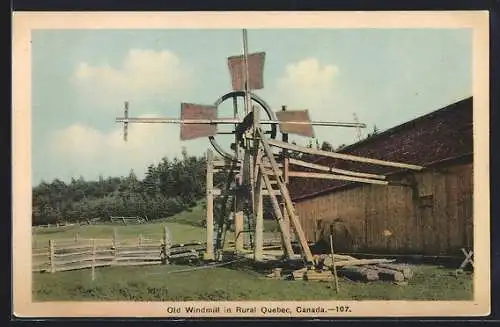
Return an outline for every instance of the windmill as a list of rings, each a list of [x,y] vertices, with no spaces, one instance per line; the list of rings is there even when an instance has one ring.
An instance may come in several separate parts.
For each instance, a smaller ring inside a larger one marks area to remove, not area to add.
[[[252,91],[264,88],[263,74],[266,52],[248,53],[247,29],[243,29],[243,55],[230,56],[227,60],[231,79],[232,91],[223,95],[212,104],[181,103],[181,118],[132,118],[128,116],[129,106],[125,102],[124,117],[115,119],[124,126],[124,139],[127,140],[129,123],[161,123],[180,124],[180,139],[184,141],[207,137],[220,158],[216,160],[211,149],[207,151],[207,245],[205,259],[214,260],[224,247],[224,236],[230,222],[228,218],[232,212],[236,238],[235,245],[237,251],[243,249],[244,213],[246,213],[255,233],[253,251],[255,260],[261,260],[263,253],[263,196],[268,196],[272,205],[274,217],[279,224],[285,259],[291,259],[296,257],[291,241],[291,226],[299,242],[300,251],[299,255],[311,268],[314,264],[312,254],[288,190],[287,183],[289,177],[306,178],[337,179],[357,182],[387,185],[384,176],[355,172],[308,163],[301,160],[288,158],[287,151],[293,151],[331,157],[339,159],[394,166],[403,168],[420,170],[422,167],[318,150],[287,143],[289,133],[310,138],[314,137],[313,126],[366,128],[365,124],[329,121],[311,121],[308,110],[288,110],[284,105],[280,111],[274,112],[268,104]],[[228,176],[224,189],[215,189],[213,183],[213,174],[224,169]],[[218,108],[226,101],[233,101],[233,117],[219,117]],[[224,147],[216,140],[219,134],[230,134],[234,137],[230,147]],[[218,217],[214,217],[214,198],[218,196],[223,196],[222,211]],[[289,171],[289,165],[327,172],[319,173],[303,171]],[[233,125],[235,130],[227,132],[218,131],[218,126]],[[282,141],[277,140],[278,126],[282,136]],[[272,151],[276,148],[283,150],[280,155]],[[243,108],[238,107],[239,100],[243,100]]]

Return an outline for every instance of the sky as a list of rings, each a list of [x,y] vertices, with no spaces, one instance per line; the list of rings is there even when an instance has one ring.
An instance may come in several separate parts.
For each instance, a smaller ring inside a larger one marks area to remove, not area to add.
[[[32,183],[49,182],[57,178],[67,182],[80,176],[88,180],[111,176],[126,176],[132,168],[141,179],[148,165],[157,163],[164,157],[171,159],[180,155],[183,146],[192,155],[201,155],[211,146],[206,138],[181,142],[179,126],[168,124],[130,124],[128,142],[123,142],[121,125],[114,118],[123,116],[123,102],[130,101],[130,117],[180,117],[180,102],[211,104],[231,89],[227,57],[242,54],[242,30],[36,30],[32,34]],[[284,104],[290,109],[307,109],[312,120],[354,121],[354,113],[368,127],[360,132],[365,136],[376,125],[379,130],[385,130],[463,99],[472,96],[472,30],[468,29],[317,29],[248,30],[249,52],[265,51],[264,89],[254,91],[277,112]],[[315,127],[315,137],[335,145],[356,143],[357,130],[353,128],[331,127]],[[289,139],[305,145],[309,140],[291,135]],[[225,103],[218,111],[221,118],[230,112]],[[219,138],[219,143],[227,149],[229,140]]]

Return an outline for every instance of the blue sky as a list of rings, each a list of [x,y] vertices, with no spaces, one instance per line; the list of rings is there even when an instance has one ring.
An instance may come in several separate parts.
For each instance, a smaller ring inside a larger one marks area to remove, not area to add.
[[[140,178],[148,165],[157,162],[164,156],[171,158],[178,156],[184,145],[189,153],[199,155],[210,146],[207,139],[180,142],[178,125],[131,125],[128,143],[123,142],[120,125],[113,121],[123,114],[123,101],[130,101],[130,116],[161,116],[178,117],[181,102],[211,104],[231,88],[226,58],[242,52],[241,30],[122,30],[35,30],[32,34],[32,181],[36,186],[41,180],[50,181],[57,178],[67,181],[72,177],[82,176],[86,179],[97,179],[99,175],[108,176],[126,175],[132,168]],[[361,132],[364,136],[374,125],[383,130],[430,112],[472,95],[472,31],[468,29],[318,29],[249,30],[249,51],[266,51],[264,80],[265,88],[256,92],[276,110],[285,104],[290,109],[308,109],[312,120],[328,120],[353,121],[353,114],[370,127]],[[356,129],[315,127],[316,136],[335,145],[356,142]],[[304,145],[306,139],[291,137]]]

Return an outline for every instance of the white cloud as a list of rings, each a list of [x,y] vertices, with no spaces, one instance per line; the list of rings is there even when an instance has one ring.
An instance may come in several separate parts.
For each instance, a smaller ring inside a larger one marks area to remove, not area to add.
[[[89,179],[96,179],[100,173],[104,176],[115,176],[126,175],[132,168],[140,178],[145,171],[147,166],[158,161],[165,156],[171,158],[180,156],[183,146],[187,147],[189,154],[198,155],[206,148],[208,143],[206,139],[202,139],[185,142],[179,142],[179,127],[156,124],[149,125],[135,124],[129,125],[129,134],[127,143],[123,139],[122,128],[118,127],[108,132],[101,132],[91,127],[80,124],[74,124],[52,134],[49,148],[51,160],[58,165],[53,168],[58,170],[54,175],[66,178],[82,176]]]
[[[73,73],[71,81],[88,101],[94,101],[121,103],[126,99],[138,100],[150,97],[165,97],[170,92],[180,93],[190,87],[192,79],[190,71],[183,64],[178,56],[168,50],[158,51],[143,49],[131,49],[118,67],[107,64],[93,66],[86,62],[80,62]]]
[[[297,110],[308,109],[311,120],[337,121],[354,122],[353,114],[356,110],[349,105],[350,101],[346,101],[346,98],[342,91],[339,66],[331,63],[321,63],[317,58],[306,58],[304,59],[287,65],[281,77],[279,78],[269,94],[270,102],[275,109],[285,103],[290,110]],[[315,136],[321,141],[328,141],[335,145],[339,145],[343,143],[351,143],[355,141],[356,130],[352,128],[334,127],[319,127],[314,127]],[[291,140],[295,140],[300,144],[307,144],[307,139],[295,135],[291,135]]]
[[[309,109],[320,108],[326,102],[334,97],[336,79],[339,73],[338,67],[332,64],[322,65],[316,58],[309,58],[287,65],[284,76],[278,79],[277,86],[278,95],[286,99],[290,106],[297,108],[305,108]]]

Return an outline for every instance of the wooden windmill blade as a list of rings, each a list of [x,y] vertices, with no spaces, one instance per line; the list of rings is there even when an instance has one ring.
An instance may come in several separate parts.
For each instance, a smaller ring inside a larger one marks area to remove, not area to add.
[[[279,121],[279,126],[282,133],[295,134],[311,138],[314,137],[314,132],[311,121],[309,115],[307,108],[306,110],[297,110],[277,111],[276,114],[277,118]]]
[[[205,105],[189,103],[181,103],[181,121],[200,119],[212,120],[217,118],[217,107],[212,105]],[[180,138],[182,141],[205,137],[213,136],[217,134],[217,124],[209,124],[205,123],[201,124],[192,124],[180,123]]]
[[[264,89],[264,81],[263,81],[265,57],[265,52],[254,53],[248,54],[248,77],[249,81],[248,90]],[[241,90],[245,90],[245,55],[238,55],[236,56],[232,56],[228,58],[228,65],[231,78],[232,89],[236,91]]]

